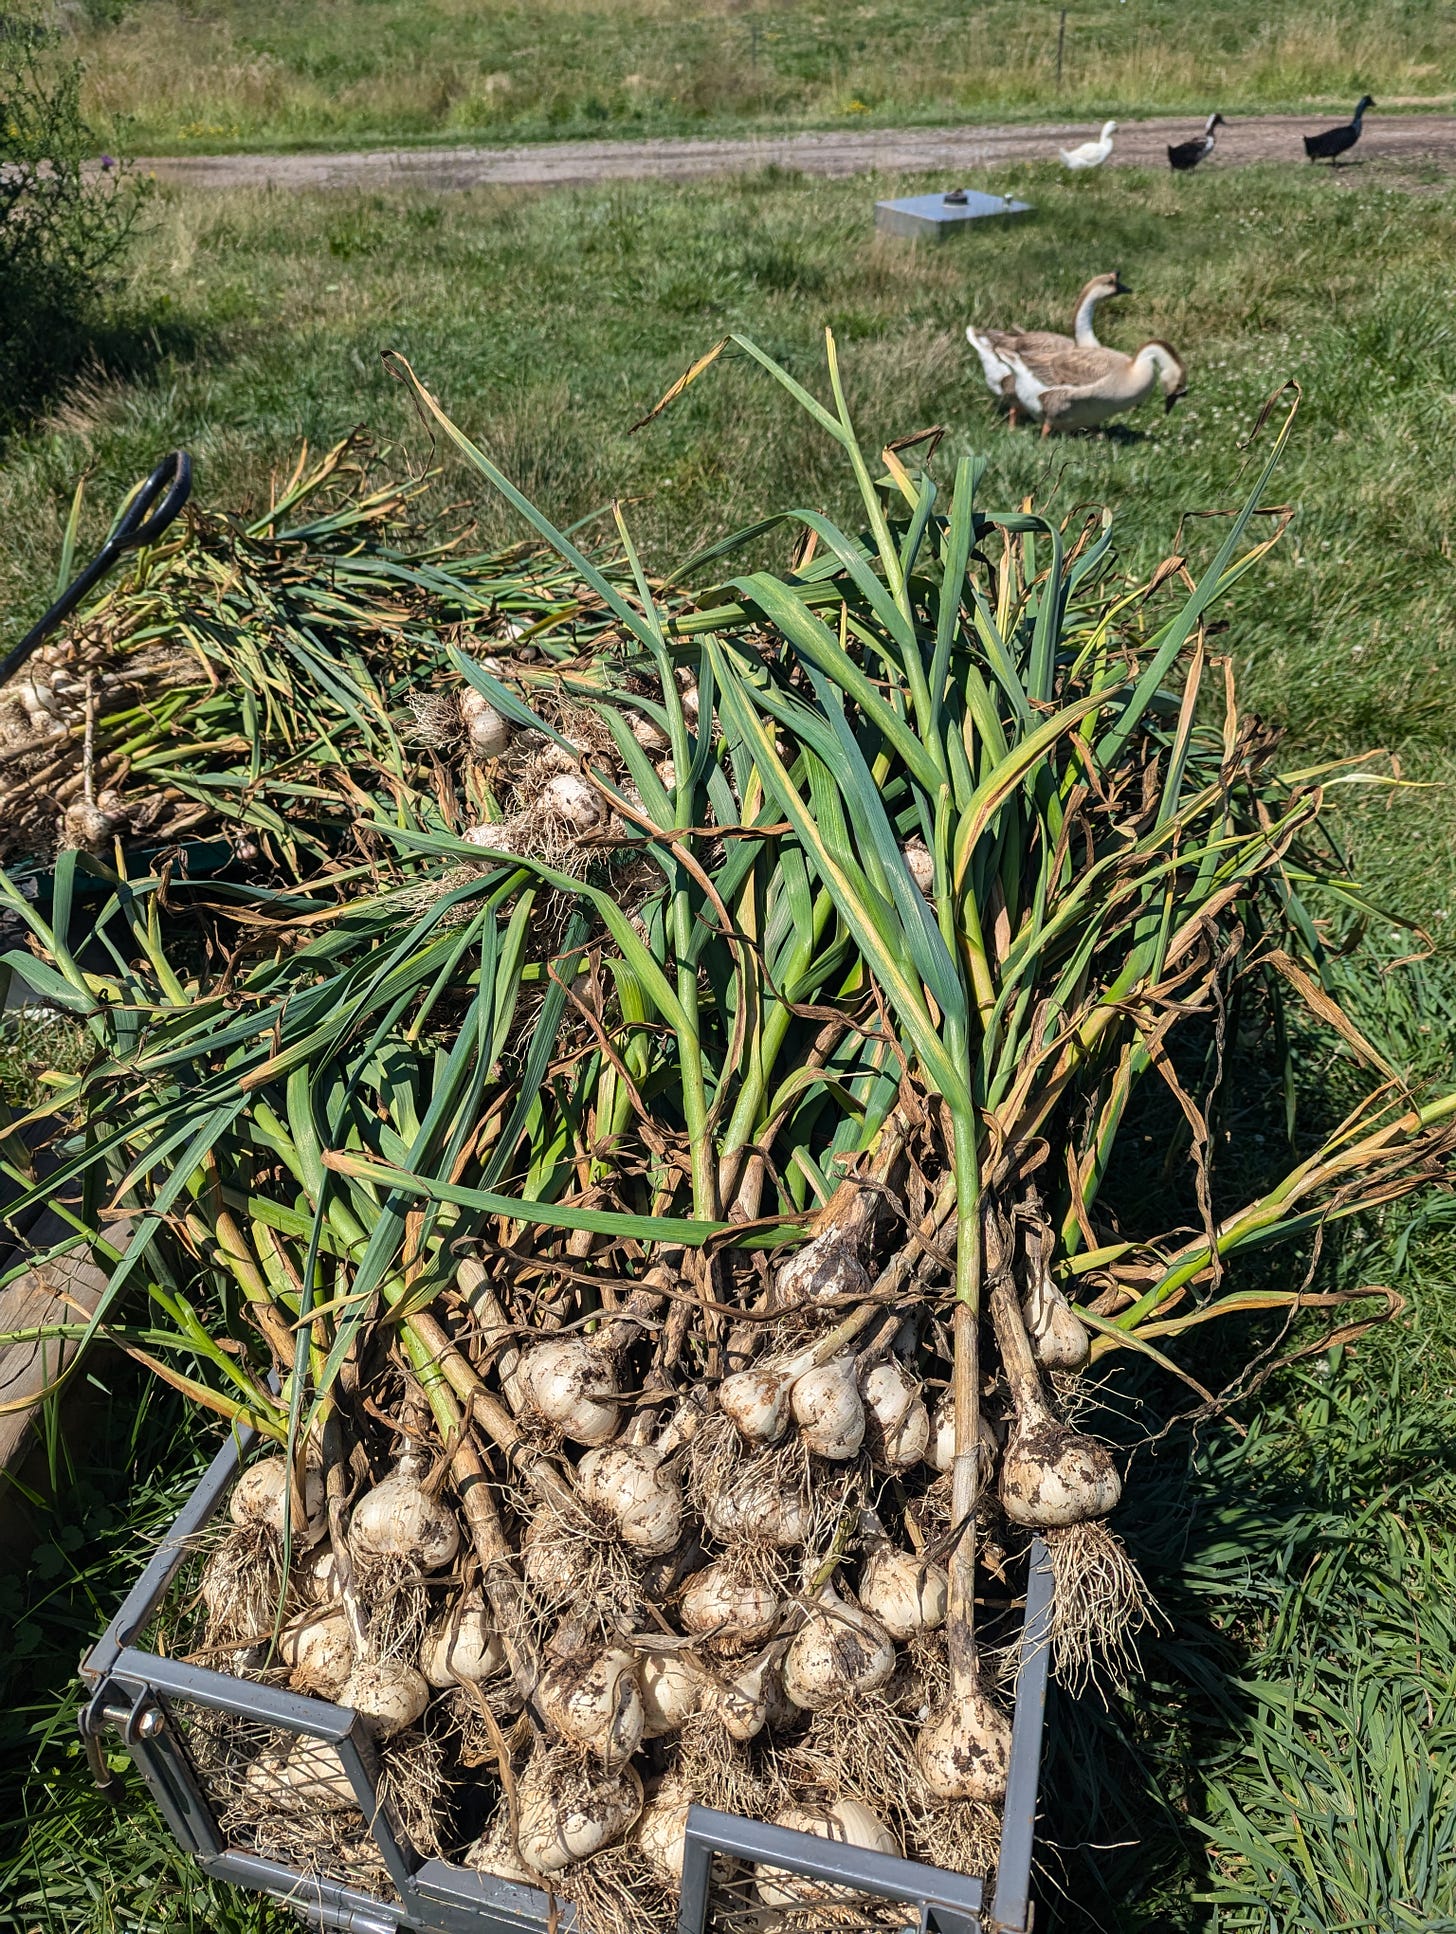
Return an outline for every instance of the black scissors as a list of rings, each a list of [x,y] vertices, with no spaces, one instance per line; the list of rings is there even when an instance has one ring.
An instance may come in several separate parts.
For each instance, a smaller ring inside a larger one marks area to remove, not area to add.
[[[191,488],[191,460],[187,451],[175,450],[162,459],[141,486],[93,561],[78,575],[46,613],[0,661],[0,687],[13,676],[43,641],[75,608],[124,553],[155,540],[175,518],[188,499]]]

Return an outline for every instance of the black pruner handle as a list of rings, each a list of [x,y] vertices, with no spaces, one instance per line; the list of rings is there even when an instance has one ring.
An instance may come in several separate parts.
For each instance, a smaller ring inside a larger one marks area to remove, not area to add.
[[[191,488],[191,460],[187,451],[175,450],[162,459],[136,492],[100,551],[30,631],[0,661],[0,686],[4,685],[22,666],[50,632],[70,614],[123,553],[149,543],[165,530],[188,500]]]

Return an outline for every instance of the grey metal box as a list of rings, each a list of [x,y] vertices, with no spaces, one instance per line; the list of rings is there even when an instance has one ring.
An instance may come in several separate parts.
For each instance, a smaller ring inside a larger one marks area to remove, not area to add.
[[[1032,212],[1032,205],[1013,198],[971,190],[956,190],[948,194],[929,194],[879,201],[876,205],[876,225],[883,231],[913,239],[940,242],[963,224],[992,217],[1010,217]]]

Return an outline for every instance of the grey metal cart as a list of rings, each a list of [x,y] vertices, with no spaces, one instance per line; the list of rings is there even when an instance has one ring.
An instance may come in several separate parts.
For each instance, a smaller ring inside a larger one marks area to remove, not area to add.
[[[212,1876],[282,1899],[317,1927],[358,1934],[548,1934],[571,1927],[570,1906],[540,1891],[416,1853],[378,1790],[379,1765],[362,1720],[349,1709],[173,1659],[136,1644],[237,1474],[248,1444],[231,1440],[218,1455],[80,1671],[92,1693],[78,1720],[94,1773],[102,1789],[117,1789],[101,1746],[108,1729],[118,1732],[179,1845]],[[1030,1886],[1049,1651],[1052,1574],[1039,1540],[1032,1550],[1020,1649],[1009,1781],[993,1891],[983,1879],[875,1853],[695,1805],[689,1815],[677,1934],[707,1934],[716,1923],[722,1862],[767,1863],[835,1889],[906,1905],[903,1927],[924,1934],[1025,1934],[1031,1925]],[[204,1774],[187,1744],[188,1716],[200,1711],[325,1743],[337,1750],[395,1897],[387,1901],[341,1880],[311,1874],[233,1844],[220,1825]]]

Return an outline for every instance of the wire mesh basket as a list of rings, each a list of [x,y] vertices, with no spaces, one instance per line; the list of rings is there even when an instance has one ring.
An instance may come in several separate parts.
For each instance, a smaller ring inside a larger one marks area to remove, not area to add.
[[[225,1497],[249,1445],[232,1440],[219,1453],[81,1670],[91,1693],[79,1721],[93,1771],[102,1790],[119,1791],[101,1748],[105,1732],[116,1729],[178,1843],[212,1876],[279,1898],[316,1926],[362,1934],[554,1934],[573,1925],[570,1902],[423,1851],[389,1773],[390,1746],[378,1749],[355,1711],[274,1685],[198,1665],[142,1643],[172,1584]],[[763,1934],[765,1872],[783,1905],[767,1917],[784,1934],[871,1934],[871,1930],[940,1930],[940,1934],[1025,1934],[1031,1925],[1030,1881],[1049,1652],[1051,1576],[1044,1546],[1033,1544],[1021,1636],[1009,1778],[994,1882],[694,1805],[688,1817],[677,1934]],[[293,1772],[291,1807],[273,1808],[262,1826],[248,1787],[272,1779],[286,1758]]]

